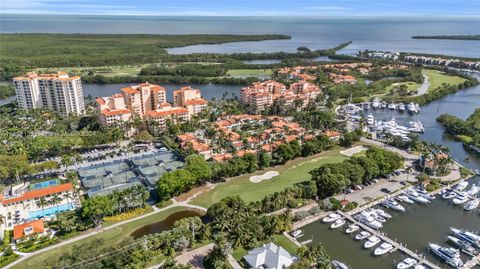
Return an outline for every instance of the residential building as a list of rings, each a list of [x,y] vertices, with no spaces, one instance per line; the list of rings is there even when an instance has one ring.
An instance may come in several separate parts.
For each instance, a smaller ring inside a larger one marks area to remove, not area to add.
[[[271,242],[272,243],[265,244],[261,247],[250,250],[247,255],[243,256],[243,259],[249,264],[250,268],[259,269],[265,268],[272,269],[282,269],[287,267],[293,264],[296,259],[291,255],[283,248],[278,246]]]
[[[284,84],[270,80],[263,82],[257,82],[247,87],[242,88],[240,92],[240,102],[251,107],[252,112],[257,114],[266,109],[273,104],[275,100],[283,100],[283,107],[292,107],[298,109],[307,105],[311,101],[315,99],[321,91],[319,87],[303,80],[291,84],[289,89]],[[296,100],[302,101],[298,103]]]
[[[38,74],[34,72],[28,72],[25,76],[15,77],[13,81],[16,92],[16,95],[19,107],[26,110],[40,108],[46,108],[65,116],[70,114],[79,115],[84,114],[85,110],[83,91],[80,76],[69,77],[66,72],[59,72],[55,74]]]
[[[68,194],[72,197],[74,189],[71,183],[60,184],[59,180],[50,180],[49,184],[45,184],[45,188],[43,184],[31,184],[27,183],[6,187],[2,196],[0,193],[0,215],[5,217],[4,223],[0,225],[2,229],[12,230],[15,225],[28,221],[43,217],[50,217],[61,211],[71,210],[79,203],[78,199],[68,198],[64,195]],[[47,204],[42,206],[37,202],[44,197],[49,202],[54,195],[56,195],[62,199],[58,204]]]
[[[16,243],[17,243],[22,240],[26,240],[32,237],[33,236],[43,236],[46,234],[46,230],[44,226],[44,222],[41,218],[40,220],[29,221],[21,224],[15,225],[13,229],[13,238]]]
[[[103,125],[114,125],[123,124],[129,121],[134,117],[138,117],[152,124],[151,129],[158,133],[163,131],[168,121],[175,123],[185,122],[195,115],[201,112],[207,106],[208,102],[201,98],[201,90],[184,87],[173,92],[174,105],[167,103],[166,88],[146,82],[141,84],[127,87],[121,89],[121,93],[106,97],[98,98],[96,100],[100,115],[100,120]]]
[[[173,92],[173,97],[174,103],[173,101],[174,106],[183,107],[187,109],[190,117],[198,114],[207,106],[208,102],[201,97],[201,91],[198,89],[194,89],[188,86],[189,87],[183,87]]]

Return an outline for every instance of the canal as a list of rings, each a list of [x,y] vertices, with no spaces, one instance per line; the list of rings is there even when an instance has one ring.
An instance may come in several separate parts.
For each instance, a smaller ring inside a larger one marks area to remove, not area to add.
[[[480,215],[478,209],[468,212],[463,210],[462,206],[454,206],[438,196],[431,204],[406,206],[406,212],[400,213],[388,211],[393,217],[384,226],[383,230],[390,238],[407,245],[408,248],[419,253],[423,253],[425,257],[442,268],[446,267],[445,263],[440,263],[437,258],[429,253],[427,247],[429,242],[446,245],[445,238],[449,233],[449,227],[454,227],[471,230],[480,230]],[[403,113],[387,110],[367,111],[373,114],[376,120],[389,120],[394,117],[399,124],[407,125],[409,121],[419,120],[424,124],[425,132],[419,137],[426,141],[442,144],[450,147],[452,158],[462,163],[467,156],[471,162],[464,165],[473,168],[480,169],[480,159],[475,155],[465,151],[461,143],[445,133],[442,125],[436,122],[436,118],[443,113],[450,113],[465,120],[475,109],[480,107],[480,85],[447,96],[422,107],[419,114],[411,115],[407,112]],[[351,268],[360,269],[367,268],[384,269],[395,268],[395,263],[406,256],[398,251],[392,254],[380,258],[371,256],[371,250],[365,250],[360,242],[354,240],[352,236],[346,234],[341,230],[331,230],[327,224],[317,221],[302,228],[304,235],[299,241],[311,239],[316,243],[321,243],[333,259],[337,259],[346,263]],[[468,181],[471,183],[480,184],[480,177],[477,176]],[[466,261],[468,257],[462,254],[462,260]],[[480,79],[480,75],[475,76]]]

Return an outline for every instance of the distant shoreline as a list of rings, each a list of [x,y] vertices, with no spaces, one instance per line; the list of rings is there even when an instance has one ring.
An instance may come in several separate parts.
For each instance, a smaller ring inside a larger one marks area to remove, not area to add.
[[[480,41],[480,35],[436,35],[434,36],[413,36],[410,38],[415,39],[432,39],[451,40],[463,40]]]

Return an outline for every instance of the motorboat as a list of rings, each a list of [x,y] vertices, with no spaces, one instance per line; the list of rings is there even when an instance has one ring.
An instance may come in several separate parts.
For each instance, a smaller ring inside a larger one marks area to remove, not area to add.
[[[466,241],[449,235],[448,237],[447,235],[447,241],[452,244],[456,247],[458,247],[462,250],[461,251],[468,255],[473,257],[477,255],[478,255],[478,251],[472,245]]]
[[[418,262],[414,259],[409,257],[407,258],[406,258],[399,263],[397,264],[396,268],[399,269],[404,269],[411,268],[417,264]]]
[[[300,230],[296,230],[292,232],[291,235],[291,236],[295,238],[301,235],[302,233],[302,231]]]
[[[383,210],[381,209],[376,209],[375,212],[380,216],[386,219],[388,219],[392,218],[392,216]]]
[[[480,199],[476,198],[477,199],[473,199],[467,202],[464,207],[464,210],[470,211],[473,210],[478,207],[480,203]]]
[[[414,103],[412,102],[410,102],[407,106],[408,111],[411,113],[417,113],[416,107]]]
[[[384,200],[381,203],[384,207],[392,209],[400,212],[404,212],[405,210],[405,208],[394,200],[395,199],[388,198]]]
[[[369,232],[365,231],[362,231],[355,236],[355,240],[360,240],[360,241],[365,239],[369,237],[371,234]]]
[[[334,268],[335,269],[349,269],[349,267],[345,264],[337,260],[333,260],[332,263],[332,264]]]
[[[357,231],[358,229],[359,231],[359,226],[354,224],[352,224],[348,226],[345,232],[345,233],[350,234]]]
[[[402,195],[395,196],[397,197],[395,198],[399,201],[404,202],[410,204],[414,204],[415,202],[407,196],[402,194]]]
[[[459,268],[463,266],[463,262],[460,257],[459,250],[454,248],[451,248],[443,247],[439,245],[433,243],[429,243],[429,247],[432,252],[447,263],[448,264],[456,268]]]
[[[458,238],[464,240],[468,242],[474,246],[480,248],[480,235],[478,235],[474,233],[466,231],[463,231],[459,229],[454,228],[450,228],[451,232]]]
[[[453,204],[458,205],[460,205],[466,203],[469,199],[468,194],[464,192],[459,192],[456,197],[452,200]]]
[[[321,220],[325,223],[328,223],[333,222],[341,218],[341,215],[336,213],[331,213],[324,218]]]
[[[434,200],[435,198],[435,197],[431,195],[425,190],[421,188],[415,188],[414,190],[422,197],[428,200]]]
[[[381,108],[383,109],[387,108],[387,103],[384,101],[382,101],[380,105]]]
[[[339,219],[337,220],[333,223],[332,224],[330,227],[331,229],[335,229],[344,225],[347,222],[343,219]]]
[[[374,229],[379,229],[383,228],[383,224],[374,217],[371,213],[364,211],[359,214],[356,215],[355,218],[362,223]]]
[[[405,194],[411,199],[416,202],[422,203],[423,204],[431,202],[427,199],[421,196],[414,190],[410,190],[405,193]]]
[[[473,184],[469,190],[467,192],[468,195],[472,197],[476,195],[480,190],[480,187],[475,184]]]
[[[376,98],[374,98],[374,101],[373,99],[371,106],[373,106],[371,107],[375,109],[379,108],[380,104],[380,99]]]
[[[363,247],[367,249],[372,247],[378,244],[381,240],[377,236],[373,235],[374,236],[370,236],[365,242],[363,246]]]
[[[415,121],[409,121],[410,127],[407,129],[411,132],[419,133],[423,133],[425,129],[424,128],[422,123],[419,120]]]
[[[442,195],[442,197],[443,199],[448,200],[455,198],[457,195],[458,194],[454,191],[448,191],[446,192]]]
[[[425,266],[421,264],[418,264],[414,266],[413,269],[427,269],[427,267],[425,267]]]
[[[459,183],[455,186],[455,190],[460,191],[460,192],[466,189],[466,187],[470,184],[466,181],[464,181]]]
[[[404,112],[405,110],[405,105],[403,103],[399,103],[397,107],[400,112]]]
[[[374,116],[370,113],[367,117],[367,123],[370,127],[371,126],[375,124]]]
[[[380,256],[385,254],[393,250],[394,249],[393,245],[390,244],[386,242],[384,242],[378,247],[374,250],[374,255],[376,256]]]
[[[392,102],[393,103],[388,104],[388,109],[395,110],[396,108],[396,104]]]
[[[363,103],[362,107],[363,107],[364,110],[368,110],[370,108],[370,104],[367,102],[368,103]]]

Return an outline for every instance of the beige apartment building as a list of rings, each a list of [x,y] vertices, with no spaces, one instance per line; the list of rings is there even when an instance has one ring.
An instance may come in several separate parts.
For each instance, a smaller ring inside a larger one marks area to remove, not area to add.
[[[100,120],[104,125],[122,124],[130,121],[132,117],[137,116],[147,121],[155,132],[160,132],[165,128],[168,121],[175,123],[184,122],[188,120],[194,115],[198,114],[207,106],[208,102],[202,98],[200,90],[187,87],[174,91],[173,95],[174,105],[167,102],[166,89],[160,86],[146,82],[138,85],[122,88],[121,93],[106,97],[97,98],[97,103],[100,113]]]
[[[40,108],[46,108],[56,112],[64,116],[72,114],[81,115],[85,113],[85,106],[81,78],[78,76],[70,77],[66,72],[59,72],[55,74],[38,74],[34,72],[28,72],[25,76],[15,77],[13,81],[16,92],[16,95],[19,107],[26,110]]]

